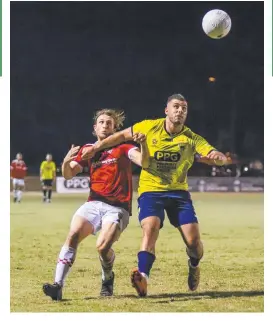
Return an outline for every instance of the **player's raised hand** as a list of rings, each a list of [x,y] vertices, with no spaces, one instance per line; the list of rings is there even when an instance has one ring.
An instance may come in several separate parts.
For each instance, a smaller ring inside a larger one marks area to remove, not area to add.
[[[95,154],[96,153],[94,145],[90,146],[88,146],[83,148],[82,153],[81,159],[82,158],[84,160],[86,160],[92,158]]]
[[[66,163],[74,160],[76,157],[80,149],[80,146],[74,146],[74,145],[73,143],[70,149],[64,159],[65,164]]]
[[[238,160],[233,156],[229,153],[228,153],[225,155],[222,153],[218,151],[213,151],[206,156],[202,156],[196,161],[210,165],[224,166],[226,165],[237,164],[238,162]]]
[[[227,157],[222,153],[218,151],[212,151],[206,156],[208,159],[215,160],[219,160],[224,162],[227,161]]]
[[[145,143],[146,141],[146,135],[141,133],[135,133],[133,136],[133,140],[138,143],[141,144]]]

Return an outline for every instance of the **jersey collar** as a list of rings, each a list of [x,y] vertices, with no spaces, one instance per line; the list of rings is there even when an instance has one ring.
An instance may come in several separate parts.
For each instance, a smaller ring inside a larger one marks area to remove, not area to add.
[[[173,134],[169,133],[166,128],[166,122],[164,119],[163,127],[166,134],[171,138],[173,138],[179,135],[187,129],[187,128],[184,124],[181,131],[177,133]]]

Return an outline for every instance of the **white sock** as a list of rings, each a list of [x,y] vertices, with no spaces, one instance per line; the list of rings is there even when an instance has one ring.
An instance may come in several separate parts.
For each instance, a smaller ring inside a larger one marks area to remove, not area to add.
[[[115,254],[113,250],[113,254],[110,260],[106,262],[106,261],[103,260],[101,256],[99,256],[100,262],[101,262],[102,272],[102,280],[105,281],[111,279],[111,278],[113,274],[112,270],[115,258]]]
[[[57,265],[56,267],[55,278],[55,282],[63,286],[64,284],[65,279],[73,264],[76,256],[76,250],[73,248],[65,246],[63,246],[60,252]]]
[[[148,281],[149,278],[148,275],[142,272],[141,271],[141,275]]]
[[[22,197],[22,192],[23,191],[19,190],[17,192],[17,201],[20,201]]]

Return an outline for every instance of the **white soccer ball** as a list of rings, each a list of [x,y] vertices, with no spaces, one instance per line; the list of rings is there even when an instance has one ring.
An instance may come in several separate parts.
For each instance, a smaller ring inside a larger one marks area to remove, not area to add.
[[[202,27],[205,33],[211,38],[216,39],[220,39],[226,36],[229,32],[231,28],[231,19],[227,13],[223,11],[218,9],[214,9],[206,13],[202,21]]]

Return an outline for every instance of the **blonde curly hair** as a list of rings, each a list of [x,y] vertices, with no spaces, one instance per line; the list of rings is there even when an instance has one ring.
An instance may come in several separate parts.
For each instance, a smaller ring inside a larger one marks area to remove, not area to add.
[[[97,119],[102,115],[106,115],[112,117],[114,121],[115,131],[121,129],[123,125],[124,119],[125,121],[125,116],[124,111],[120,110],[108,109],[101,109],[103,110],[98,110],[95,114],[93,119],[95,124],[97,123]],[[93,130],[93,135],[96,136],[95,130],[94,132]]]

